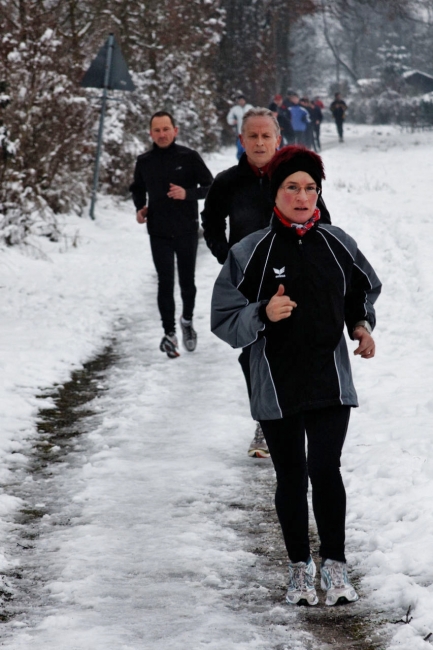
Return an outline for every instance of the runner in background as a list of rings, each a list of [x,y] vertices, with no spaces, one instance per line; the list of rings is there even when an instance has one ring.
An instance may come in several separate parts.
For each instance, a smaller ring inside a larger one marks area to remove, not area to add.
[[[282,95],[276,94],[269,106],[269,108],[277,119],[279,125],[282,138],[282,145],[292,144],[294,141],[294,135],[291,120],[290,112],[287,106],[284,104]]]
[[[236,135],[237,159],[239,160],[244,150],[240,138],[243,117],[247,111],[251,109],[252,105],[246,102],[246,98],[242,93],[236,96],[236,104],[229,111],[227,115],[227,123],[234,128]]]
[[[269,194],[269,180],[267,174],[268,165],[281,142],[280,128],[277,119],[271,111],[265,108],[252,108],[244,114],[241,130],[241,142],[245,150],[236,166],[230,168],[217,175],[209,191],[201,214],[205,240],[212,253],[222,265],[226,260],[230,247],[247,235],[268,226],[272,213],[272,204]],[[257,421],[254,437],[248,449],[249,456],[264,458],[269,457],[269,452],[259,423]],[[245,377],[249,396],[251,392],[249,364],[249,347],[245,347],[238,359]],[[229,224],[229,238],[226,233],[227,219]]]
[[[133,182],[130,187],[137,212],[136,217],[138,224],[147,223],[153,259],[158,277],[158,305],[165,334],[160,343],[160,350],[172,359],[179,356],[175,317],[174,284],[176,258],[183,308],[180,324],[185,349],[190,352],[196,350],[197,336],[193,326],[193,315],[196,294],[195,279],[195,268],[198,239],[198,199],[204,199],[214,178],[198,153],[194,150],[177,144],[175,140],[179,130],[171,113],[160,111],[152,116],[150,122],[150,135],[154,147],[137,158]]]
[[[334,118],[338,134],[340,143],[344,142],[343,128],[343,124],[345,119],[347,108],[346,104],[342,98],[340,93],[336,92],[334,101],[331,103],[330,108]]]
[[[308,112],[309,118],[305,134],[305,146],[310,149],[314,149],[314,131],[313,112],[314,108],[308,97],[301,97],[299,104]]]
[[[290,111],[292,127],[294,132],[294,143],[299,144],[306,145],[306,139],[307,127],[310,121],[308,111],[302,106],[301,106],[298,94],[293,92],[289,98],[291,100],[292,104],[289,109]]]
[[[265,108],[252,108],[244,115],[241,138],[245,151],[237,165],[226,170],[217,175],[206,198],[204,209],[201,214],[205,240],[213,255],[223,264],[231,247],[246,236],[269,225],[273,209],[273,204],[269,192],[269,179],[267,173],[269,163],[280,145],[281,140],[279,124],[272,112]],[[268,457],[269,453],[260,425],[257,421],[255,434],[247,453],[252,457]],[[245,378],[249,395],[251,395],[250,372],[250,346],[243,349],[239,359]],[[330,224],[330,215],[321,196],[319,202],[323,221]],[[229,237],[227,237],[227,219],[229,227]]]
[[[314,148],[316,152],[320,152],[321,148],[320,135],[321,124],[323,120],[323,114],[322,110],[324,106],[322,102],[319,97],[316,97],[313,102],[313,109],[311,117],[313,124]]]

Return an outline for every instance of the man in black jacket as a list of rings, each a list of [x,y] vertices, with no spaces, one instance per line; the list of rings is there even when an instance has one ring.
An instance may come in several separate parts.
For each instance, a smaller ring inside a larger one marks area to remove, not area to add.
[[[342,98],[340,93],[336,92],[334,100],[330,106],[330,109],[333,115],[339,137],[339,142],[344,142],[343,131],[343,125],[347,109],[347,105]]]
[[[281,142],[280,128],[277,120],[271,111],[265,108],[252,108],[244,115],[242,127],[241,141],[245,151],[237,165],[218,174],[208,193],[203,211],[201,214],[205,240],[212,253],[222,265],[225,261],[230,248],[246,236],[268,226],[273,212],[274,203],[269,192],[269,180],[267,174],[267,168]],[[257,422],[255,435],[247,453],[252,457],[269,457],[269,452],[259,424]],[[239,357],[239,361],[245,376],[249,395],[251,396],[250,373],[249,367],[250,347],[245,347]],[[322,215],[322,222],[330,223],[330,216],[321,197],[318,204]],[[226,235],[226,222],[229,218],[229,239]]]
[[[137,212],[137,223],[147,223],[153,259],[158,276],[158,305],[164,330],[160,348],[171,359],[179,356],[175,322],[174,283],[174,261],[176,256],[183,311],[180,321],[184,346],[189,352],[196,349],[197,335],[193,327],[193,314],[196,293],[195,280],[195,266],[198,238],[198,199],[204,199],[214,178],[197,152],[175,142],[178,129],[171,114],[160,110],[150,119],[150,135],[153,141],[153,148],[138,157],[134,174],[134,180],[130,187]]]
[[[244,116],[240,138],[245,151],[238,164],[218,174],[210,189],[201,214],[205,240],[213,255],[223,264],[231,247],[249,234],[268,226],[272,213],[273,205],[269,193],[269,180],[267,176],[267,166],[278,148],[281,140],[279,123],[272,112],[265,108],[252,108]],[[269,452],[259,423],[257,421],[255,434],[248,451],[251,457],[269,458]],[[245,377],[249,396],[251,396],[249,361],[250,348],[246,347],[238,358]],[[226,222],[229,217],[229,240],[226,235]]]

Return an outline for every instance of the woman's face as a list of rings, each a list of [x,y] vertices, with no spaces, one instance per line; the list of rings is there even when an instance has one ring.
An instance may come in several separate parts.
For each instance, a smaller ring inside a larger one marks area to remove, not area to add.
[[[298,171],[285,178],[277,193],[275,203],[278,209],[286,219],[293,223],[303,224],[309,220],[313,215],[316,205],[318,197],[317,186],[312,177],[307,173],[303,171]]]

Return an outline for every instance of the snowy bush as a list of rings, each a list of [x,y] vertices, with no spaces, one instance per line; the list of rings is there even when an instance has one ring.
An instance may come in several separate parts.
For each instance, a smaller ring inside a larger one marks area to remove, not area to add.
[[[0,100],[0,142],[3,152],[0,162],[0,238],[8,245],[18,244],[32,234],[41,234],[57,239],[56,213],[81,210],[88,194],[88,176],[92,151],[91,116],[87,103],[73,81],[67,53],[55,31],[47,26],[46,19],[42,20],[35,5],[31,5],[34,13],[26,15],[26,29],[12,30],[0,40],[1,75],[8,100]]]
[[[405,96],[393,90],[387,90],[372,97],[365,97],[362,93],[358,93],[352,96],[350,102],[350,119],[358,123],[377,124],[398,124],[405,126],[421,127],[426,126],[433,125],[433,103],[427,101],[421,97],[415,97]]]

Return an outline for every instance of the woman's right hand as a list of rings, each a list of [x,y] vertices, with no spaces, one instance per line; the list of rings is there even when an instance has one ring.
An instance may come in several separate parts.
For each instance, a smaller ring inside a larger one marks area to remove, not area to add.
[[[270,300],[266,308],[266,313],[270,321],[277,322],[283,319],[290,317],[294,308],[297,306],[296,302],[292,301],[289,296],[284,295],[285,288],[283,284],[280,284],[276,293]]]

